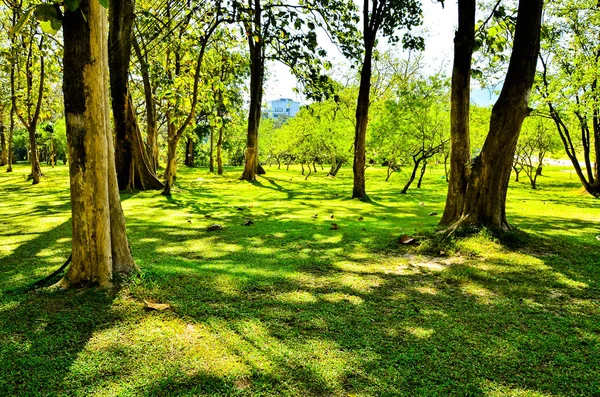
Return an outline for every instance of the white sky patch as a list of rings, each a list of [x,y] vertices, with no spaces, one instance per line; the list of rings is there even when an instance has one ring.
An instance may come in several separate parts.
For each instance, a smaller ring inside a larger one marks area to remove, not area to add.
[[[419,28],[423,33],[425,40],[424,62],[426,66],[424,73],[433,74],[440,71],[450,77],[453,52],[453,38],[457,23],[457,3],[453,0],[446,0],[444,9],[439,3],[432,0],[423,0],[422,7],[424,18],[424,24]],[[297,86],[297,81],[286,66],[279,63],[272,62],[268,64],[268,74],[265,86],[265,100],[273,100],[281,97],[288,98],[304,102],[303,95],[294,93],[293,89]],[[339,74],[345,74],[349,73],[348,63],[333,44],[328,40],[325,34],[321,32],[319,38],[321,45],[327,50],[329,59]],[[386,38],[381,38],[380,42],[383,47],[387,46]],[[402,51],[401,46],[397,46],[395,51]]]

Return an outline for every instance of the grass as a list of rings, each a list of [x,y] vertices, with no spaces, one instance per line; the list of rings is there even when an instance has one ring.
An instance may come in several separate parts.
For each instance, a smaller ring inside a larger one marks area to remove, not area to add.
[[[327,179],[321,171],[305,182],[297,169],[286,171],[267,168],[268,174],[254,184],[237,181],[240,170],[228,169],[225,176],[209,175],[205,170],[181,168],[176,193],[168,199],[153,191],[122,194],[131,248],[142,273],[113,297],[94,290],[18,292],[22,288],[52,272],[69,256],[70,214],[67,168],[44,169],[48,177],[35,187],[26,182],[27,165],[18,165],[13,173],[0,176],[0,396],[595,396],[600,395],[600,362],[599,241],[600,201],[581,193],[578,181],[563,169],[552,168],[539,180],[540,190],[534,192],[524,183],[511,183],[507,212],[517,231],[499,238],[482,231],[463,238],[441,239],[433,234],[443,209],[445,184],[438,169],[429,174],[423,188],[399,196],[405,175],[396,175],[386,184],[384,169],[368,168],[369,204],[350,199],[351,171],[344,168],[337,179]],[[171,303],[171,311],[145,312],[143,300]],[[401,233],[419,237],[417,246],[400,246],[397,241]],[[224,227],[221,231],[209,232],[205,229],[216,222]],[[252,226],[241,225],[251,218]]]

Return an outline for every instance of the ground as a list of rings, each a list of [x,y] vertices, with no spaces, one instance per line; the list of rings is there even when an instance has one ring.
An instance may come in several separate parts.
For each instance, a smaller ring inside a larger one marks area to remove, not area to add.
[[[399,194],[407,175],[396,174],[385,184],[385,169],[367,169],[367,189],[372,201],[365,203],[349,199],[352,183],[350,169],[343,169],[335,180],[320,170],[305,182],[298,169],[283,172],[270,167],[255,185],[237,180],[242,170],[228,169],[224,176],[209,175],[205,169],[181,169],[172,199],[155,192],[122,194],[132,252],[141,270],[114,297],[95,289],[23,292],[23,288],[51,273],[70,255],[70,214],[67,167],[43,168],[47,177],[36,187],[26,180],[28,166],[18,165],[14,174],[0,173],[0,395],[14,396],[466,396],[600,396],[600,269],[599,240],[600,202],[582,193],[575,176],[557,167],[546,170],[535,192],[525,183],[510,183],[508,220],[519,229],[499,238],[482,231],[465,238],[440,238],[435,232],[443,207],[446,185],[439,168],[427,175],[423,188]],[[144,300],[171,304],[171,309],[161,312],[144,310]],[[417,238],[415,245],[397,243],[401,234]],[[222,224],[223,230],[206,231],[211,224]]]

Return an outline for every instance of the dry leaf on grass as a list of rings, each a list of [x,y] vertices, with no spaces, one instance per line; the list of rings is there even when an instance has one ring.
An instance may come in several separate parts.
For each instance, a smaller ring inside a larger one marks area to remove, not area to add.
[[[168,309],[172,306],[170,304],[166,304],[149,302],[144,300],[145,306],[146,304],[145,309],[150,310],[163,311]]]
[[[332,223],[331,226],[331,230],[338,230],[339,228],[338,224],[334,223]]]
[[[401,235],[399,241],[403,244],[409,244],[413,242],[414,240],[415,239],[407,235]]]

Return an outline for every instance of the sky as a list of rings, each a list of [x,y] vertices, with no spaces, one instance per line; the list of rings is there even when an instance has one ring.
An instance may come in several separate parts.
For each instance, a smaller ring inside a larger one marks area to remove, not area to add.
[[[444,7],[433,0],[422,0],[424,22],[421,28],[425,41],[424,62],[426,66],[425,73],[432,73],[442,71],[445,75],[450,76],[453,56],[453,38],[457,23],[457,5],[455,0],[446,0]],[[298,83],[287,67],[279,63],[272,63],[268,65],[269,75],[266,82],[264,99],[271,100],[282,98],[290,98],[304,103],[302,95],[294,93],[293,89]],[[327,50],[334,67],[343,68],[344,58],[333,44],[324,39],[324,35],[319,35],[321,45]],[[487,90],[473,90],[472,100],[476,103],[482,105],[488,105],[492,103],[493,97]],[[402,51],[401,47],[397,47],[397,51]],[[379,42],[385,43],[385,39]]]

